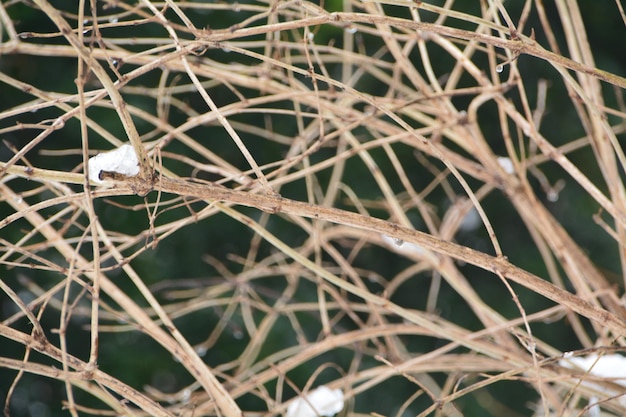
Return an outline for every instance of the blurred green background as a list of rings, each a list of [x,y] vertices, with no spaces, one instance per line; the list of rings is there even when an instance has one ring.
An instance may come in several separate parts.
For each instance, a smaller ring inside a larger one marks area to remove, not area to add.
[[[163,302],[163,289],[208,285],[220,281],[220,272],[205,261],[207,255],[223,261],[234,275],[241,271],[241,265],[228,257],[232,254],[246,255],[253,232],[221,214],[180,230],[134,260],[132,265]],[[163,348],[139,333],[101,333],[99,367],[139,390],[148,384],[166,392],[178,391],[193,381]],[[551,164],[542,169],[552,183],[563,178],[567,183],[556,202],[544,201],[556,217],[607,274],[619,273],[620,267],[614,242],[590,220],[598,206],[563,172]],[[521,56],[517,63],[527,86],[536,86],[540,79],[550,80],[546,119],[541,131],[557,145],[585,135],[573,107],[559,105],[569,99],[553,68],[533,57]],[[581,7],[598,67],[621,75],[626,74],[626,59],[623,53],[624,24],[612,3],[581,1]],[[23,56],[6,50],[0,57],[0,71],[45,91],[75,93],[76,61],[68,58]],[[546,273],[533,242],[505,198],[494,191],[484,203],[504,251],[513,263],[543,277]],[[536,393],[521,382],[510,382],[492,386],[473,396],[464,397],[454,405],[466,416],[531,416],[529,405]],[[65,398],[64,386],[60,382],[25,374],[12,395],[10,415],[48,417],[69,415],[60,405]],[[392,416],[417,387],[399,376],[378,387],[385,396],[359,396],[355,412],[374,412]],[[240,315],[234,316],[217,344],[203,357],[213,367],[236,359],[248,342]],[[490,274],[470,266],[461,267],[483,298],[497,303],[496,309],[509,318],[520,314],[503,287]],[[147,215],[142,209],[133,212],[96,200],[95,209],[104,226],[130,234],[139,233],[147,227]],[[389,278],[411,265],[410,261],[377,246],[363,248],[353,264]],[[62,278],[56,273],[0,266],[0,278],[27,301],[33,297],[22,286],[27,281],[47,289]],[[51,21],[28,3],[2,2],[20,32],[54,32]],[[203,342],[218,322],[223,308],[204,309],[175,322],[193,344]],[[442,317],[471,329],[481,326],[456,293],[443,283],[438,308]],[[532,327],[536,336],[564,351],[582,347],[569,327],[561,325],[537,324]],[[207,126],[193,133],[211,138],[211,149],[237,166],[246,164],[221,127]],[[351,160],[346,168],[346,180],[360,198],[383,199],[370,180],[359,180],[369,175],[360,161]],[[251,15],[244,11],[224,10],[201,13],[189,11],[190,20],[215,28],[227,28]],[[334,356],[322,356],[288,374],[289,378],[301,387],[318,366],[329,361],[346,370],[354,353],[340,350]],[[425,305],[430,275],[407,282],[392,301],[413,308]],[[71,353],[85,360],[89,353],[88,318],[73,318],[68,336]],[[60,131],[45,140],[40,149],[80,148],[79,122],[73,119]],[[36,167],[72,170],[82,162],[79,153],[61,158],[39,154],[38,149],[28,154],[28,160]],[[37,134],[30,130],[14,130],[1,135],[0,160],[6,161],[14,154],[9,145],[19,149]],[[590,148],[584,148],[568,156],[601,188],[605,189]],[[57,108],[0,119],[0,129],[58,117]],[[0,112],[32,100],[30,95],[2,82],[0,86]],[[241,136],[259,162],[280,160],[281,148],[268,146],[268,141],[255,146],[254,137]],[[286,221],[271,219],[269,229],[294,247],[302,243],[307,236],[293,234],[293,229]],[[111,110],[91,109],[88,114],[121,139],[125,133]],[[482,231],[472,231],[459,234],[459,243],[490,252],[490,243]],[[496,138],[500,134],[494,109],[486,105],[480,113],[484,135]],[[522,288],[514,287],[528,313],[544,308],[551,303]],[[288,320],[280,319],[273,330],[276,349],[294,343]],[[430,181],[428,171],[416,165],[411,151],[402,154],[403,162],[417,167],[409,176],[419,190]],[[254,283],[266,298],[275,298],[284,282],[269,276]],[[418,352],[427,352],[441,345],[443,341],[406,336],[406,345]],[[161,27],[147,25],[119,29],[119,36],[147,36],[152,29],[155,36],[162,36]],[[15,243],[29,226],[24,222],[17,222],[0,230],[1,238]],[[0,357],[22,358],[24,348],[4,338],[0,342]],[[341,29],[323,27],[315,34],[317,43],[341,42]],[[0,368],[0,402],[4,399],[17,372]],[[316,289],[308,281],[300,286],[294,300],[316,302]],[[125,94],[129,103],[154,113],[154,101],[138,94]],[[524,33],[534,30],[538,43],[548,47],[535,12],[531,14]],[[250,58],[213,49],[206,54],[216,60],[250,62]],[[129,280],[119,270],[108,273],[124,291],[139,297]],[[58,311],[48,307],[40,322],[47,330],[58,328]],[[264,411],[264,402],[250,396],[236,400],[242,409]],[[235,99],[226,87],[211,89],[212,98],[220,105]],[[305,199],[304,186],[286,186],[280,193],[291,198]],[[298,318],[310,326],[312,339],[320,331],[318,316],[312,314]],[[160,74],[155,71],[130,84],[135,87],[155,85]],[[15,305],[2,293],[0,303],[3,320],[15,312]],[[274,129],[287,136],[298,134],[295,123],[283,122]],[[99,403],[76,389],[77,404],[97,407]],[[504,2],[514,20],[520,14],[523,2]],[[605,86],[607,103],[612,106],[624,95]],[[261,116],[243,115],[232,119],[264,126]],[[168,121],[174,125],[184,122],[187,115],[173,110]],[[377,81],[364,78],[357,86],[375,92]],[[441,214],[450,203],[443,193],[429,202],[438,202]],[[379,38],[365,37],[368,50],[375,51],[381,46]],[[560,19],[551,1],[544,5],[552,22]],[[140,204],[141,198],[129,197],[114,199],[119,204]],[[95,135],[90,146],[95,149],[111,147]],[[377,161],[383,173],[391,167],[383,153]],[[450,57],[433,57],[434,65],[449,66]],[[468,12],[477,13],[478,2],[461,2]],[[325,2],[327,10],[341,10],[341,1]],[[0,219],[12,214],[9,206],[0,203]],[[415,401],[412,411],[431,404],[427,398]],[[146,123],[136,120],[140,134],[153,128]],[[50,360],[32,351],[32,360],[51,364]],[[189,105],[197,109],[202,107],[200,96],[190,99]],[[331,368],[323,372],[319,382],[336,376]],[[458,108],[465,108],[472,97],[457,99]],[[167,151],[187,152],[174,141]],[[312,160],[323,159],[332,153],[322,149]],[[15,327],[27,332],[31,329],[24,319]],[[269,344],[264,346],[261,358],[276,350]],[[494,139],[495,153],[504,154],[506,150]],[[561,33],[556,33],[562,52],[567,50]],[[160,220],[177,217],[181,212],[165,213]],[[319,182],[328,181],[328,173],[318,173]],[[73,5],[56,2],[56,6],[70,10]],[[260,253],[267,254],[273,249],[262,244]],[[57,39],[39,39],[26,42],[57,42]],[[421,15],[425,21],[436,18],[426,12]],[[245,211],[257,219],[260,215],[252,209]],[[339,74],[339,68],[329,66],[332,74]],[[412,215],[417,227],[421,227],[419,217]],[[57,344],[57,336],[51,332],[47,335]],[[266,387],[272,395],[276,388],[271,384]],[[53,251],[39,254],[59,257]],[[537,193],[545,198],[535,180]],[[446,375],[433,375],[442,382]],[[383,288],[372,284],[372,292]],[[341,323],[349,331],[352,323]],[[33,186],[24,181],[24,190]],[[402,185],[391,184],[397,191]]]

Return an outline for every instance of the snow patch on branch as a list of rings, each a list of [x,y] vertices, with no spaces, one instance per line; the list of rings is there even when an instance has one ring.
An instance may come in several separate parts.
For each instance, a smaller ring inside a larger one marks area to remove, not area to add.
[[[290,403],[287,410],[286,417],[330,417],[341,411],[344,407],[344,396],[341,389],[337,389],[333,390],[323,385],[307,394],[305,398],[301,397],[296,399]]]
[[[383,241],[388,247],[393,249],[396,252],[405,255],[414,255],[422,257],[427,255],[428,251],[422,247],[414,243],[409,242],[405,242],[401,240],[391,237],[387,235],[381,234],[381,237]]]
[[[612,382],[626,387],[626,357],[618,354],[605,354],[603,355],[591,354],[585,357],[575,357],[570,354],[565,354],[563,360],[560,361],[560,365],[566,367],[571,368],[576,367],[594,376],[610,379]]]
[[[503,169],[506,173],[510,174],[514,174],[515,172],[515,168],[512,160],[508,157],[497,157],[497,161],[498,163]]]
[[[136,176],[139,172],[139,164],[137,156],[133,147],[129,144],[124,144],[118,148],[108,152],[100,153],[88,160],[89,180],[100,185],[105,183],[100,176],[102,171],[113,172],[129,176]]]
[[[592,354],[580,357],[576,357],[570,352],[564,354],[564,358],[559,361],[560,366],[571,368],[577,368],[587,373],[592,378],[601,378],[626,388],[626,357],[618,354],[606,354],[602,355]],[[615,397],[621,406],[626,406],[626,398],[624,395],[624,389],[617,391],[595,383],[587,381],[583,376],[582,384],[601,392],[607,397],[600,399],[595,396],[590,397],[587,408],[590,416],[595,416],[606,415],[600,411],[600,404],[606,401],[611,401],[609,397]]]

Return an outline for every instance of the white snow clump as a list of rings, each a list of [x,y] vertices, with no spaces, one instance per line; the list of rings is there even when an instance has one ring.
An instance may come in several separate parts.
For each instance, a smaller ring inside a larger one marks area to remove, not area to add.
[[[344,406],[344,396],[341,389],[337,389],[333,390],[323,385],[306,394],[306,398],[300,397],[290,403],[287,410],[286,417],[330,417],[336,414],[342,410]]]
[[[406,255],[411,255],[424,256],[428,253],[424,248],[414,243],[409,242],[405,242],[391,237],[387,235],[381,234],[381,237],[384,243],[398,253]]]
[[[459,226],[459,230],[466,232],[470,232],[476,230],[482,224],[482,220],[478,212],[474,206],[467,213],[464,217]]]
[[[605,354],[600,356],[596,354],[592,354],[585,357],[576,357],[566,354],[559,364],[562,366],[570,368],[577,367],[593,376],[610,379],[612,382],[626,387],[626,357],[619,354]]]
[[[571,369],[578,368],[592,376],[597,377],[604,378],[613,383],[626,387],[626,357],[619,354],[602,354],[604,355],[591,354],[585,357],[574,357],[571,352],[565,354],[563,359],[559,360],[560,365]],[[605,393],[608,397],[617,396],[624,393],[607,389],[597,384],[589,382],[583,381],[583,384]],[[622,395],[617,399],[622,406],[626,406],[626,397]],[[592,397],[589,402],[594,404],[597,400]],[[590,411],[598,410],[597,406],[592,406]]]
[[[106,183],[100,177],[101,171],[114,172],[128,176],[136,176],[139,172],[139,164],[137,156],[133,147],[129,144],[124,144],[118,148],[105,153],[100,153],[88,160],[89,179],[93,182],[99,184]]]
[[[497,157],[497,161],[504,171],[509,174],[513,174],[515,171],[513,163],[511,159],[507,157]]]

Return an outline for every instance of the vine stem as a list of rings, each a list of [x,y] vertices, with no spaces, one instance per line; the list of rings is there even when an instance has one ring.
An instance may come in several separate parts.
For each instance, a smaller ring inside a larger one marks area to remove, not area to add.
[[[577,296],[543,279],[512,264],[503,256],[492,256],[452,242],[440,239],[429,234],[399,225],[385,220],[331,207],[325,207],[298,201],[274,195],[252,193],[228,188],[208,183],[198,183],[187,180],[162,177],[155,178],[152,188],[163,193],[169,193],[209,201],[226,203],[252,207],[273,214],[285,214],[331,222],[390,236],[403,241],[416,244],[436,253],[448,256],[502,276],[576,312],[581,315],[605,325],[617,335],[622,336],[626,335],[626,323],[614,314],[597,307]],[[113,178],[117,194],[131,194],[140,191],[143,195],[150,187],[139,177],[122,177]]]

